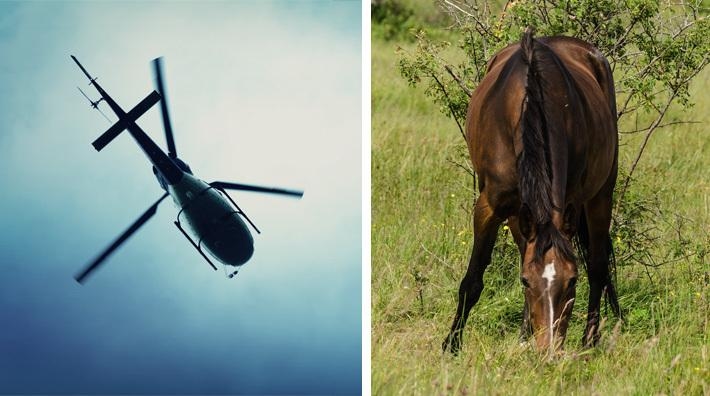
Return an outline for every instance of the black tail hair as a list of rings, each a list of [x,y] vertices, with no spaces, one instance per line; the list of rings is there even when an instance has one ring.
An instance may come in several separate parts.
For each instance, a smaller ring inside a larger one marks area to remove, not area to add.
[[[536,41],[533,37],[534,29],[528,27],[521,40],[521,53],[524,62],[528,67],[521,120],[522,150],[518,162],[519,185],[522,203],[527,203],[531,210],[533,223],[539,225],[551,222],[552,201],[551,196],[551,179],[546,129],[547,125],[547,119],[545,114],[543,92],[535,58]]]

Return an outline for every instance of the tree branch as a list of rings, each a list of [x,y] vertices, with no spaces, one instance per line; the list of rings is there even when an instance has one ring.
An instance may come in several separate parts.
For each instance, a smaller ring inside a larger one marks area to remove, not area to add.
[[[457,83],[462,90],[466,93],[468,97],[472,97],[472,92],[465,84],[453,71],[451,66],[450,65],[446,65],[444,66],[446,70]]]
[[[454,119],[465,142],[466,136],[464,131],[461,125],[453,108],[451,101],[446,100],[447,104],[452,116]],[[434,80],[439,86],[443,93],[447,100],[449,96],[445,87],[437,77],[436,75],[432,74],[431,76]]]
[[[640,147],[635,159],[632,163],[631,167],[618,196],[616,211],[618,212],[619,208],[627,189],[633,174],[637,166],[651,136],[658,126],[664,117],[667,111],[670,107],[677,93],[673,92],[667,101],[664,107],[661,111],[659,115],[649,128]]]
[[[699,124],[703,122],[697,121],[672,121],[674,122],[670,122],[663,124],[659,125],[655,128],[660,129],[669,126],[681,124]],[[642,128],[630,131],[619,131],[619,134],[633,134],[649,130],[652,126],[649,126],[645,128]]]

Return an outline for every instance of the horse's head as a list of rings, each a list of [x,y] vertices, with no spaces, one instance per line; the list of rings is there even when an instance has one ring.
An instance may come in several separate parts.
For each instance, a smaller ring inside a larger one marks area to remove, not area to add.
[[[554,351],[562,347],[573,307],[576,294],[577,266],[573,248],[570,241],[574,231],[570,226],[573,215],[570,209],[566,211],[563,222],[557,227],[553,221],[542,224],[535,224],[524,204],[520,216],[520,231],[526,239],[526,248],[522,260],[521,281],[525,288],[524,293],[530,322],[538,349]]]

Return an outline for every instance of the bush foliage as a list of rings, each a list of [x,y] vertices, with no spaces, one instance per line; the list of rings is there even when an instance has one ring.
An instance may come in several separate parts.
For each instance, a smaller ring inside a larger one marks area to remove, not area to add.
[[[657,265],[645,248],[653,243],[663,228],[653,225],[638,226],[646,219],[656,220],[664,217],[657,206],[648,204],[654,197],[627,193],[637,165],[653,133],[669,125],[694,121],[681,119],[667,120],[668,111],[673,106],[687,108],[693,105],[688,91],[690,82],[708,63],[710,51],[710,24],[699,0],[660,4],[660,0],[565,0],[554,2],[543,0],[527,0],[509,1],[502,5],[495,2],[442,0],[440,4],[451,20],[452,41],[432,37],[423,28],[412,32],[418,42],[414,51],[400,50],[399,71],[411,85],[425,84],[427,94],[447,116],[453,118],[462,134],[469,97],[486,72],[486,62],[500,49],[519,40],[527,26],[535,26],[537,36],[567,35],[590,42],[605,54],[614,72],[617,95],[617,116],[621,125],[634,125],[633,130],[619,131],[623,134],[642,134],[630,164],[619,164],[623,170],[617,186],[617,203],[614,219],[616,229],[612,231],[620,241],[635,241],[619,245],[624,249],[623,256],[646,264]],[[449,59],[464,59],[456,63]]]
[[[418,43],[416,52],[403,52],[399,64],[401,74],[413,85],[426,84],[428,95],[439,105],[444,113],[453,117],[460,126],[464,122],[469,95],[485,74],[486,62],[498,51],[510,43],[517,42],[527,26],[535,26],[538,36],[567,35],[590,42],[604,53],[614,71],[617,91],[618,118],[635,118],[637,127],[629,133],[646,133],[636,158],[630,166],[628,177],[623,182],[622,195],[625,190],[651,134],[663,127],[667,112],[671,105],[691,106],[688,88],[691,81],[708,63],[710,51],[710,23],[703,12],[700,1],[678,2],[661,8],[659,0],[564,0],[557,2],[538,0],[509,1],[502,7],[488,1],[460,2],[444,0],[440,3],[452,19],[454,32],[459,38],[457,47],[463,54],[464,62],[450,63],[442,54],[443,50],[452,46],[452,42],[430,40],[425,30],[415,32]]]

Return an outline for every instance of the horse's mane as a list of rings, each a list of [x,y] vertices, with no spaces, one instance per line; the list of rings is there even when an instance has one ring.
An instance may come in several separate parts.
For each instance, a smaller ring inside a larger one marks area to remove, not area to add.
[[[575,256],[572,246],[552,224],[552,209],[562,210],[554,207],[551,190],[552,178],[549,137],[551,128],[559,127],[549,123],[548,110],[545,105],[544,88],[545,82],[544,75],[551,72],[563,74],[564,78],[571,78],[559,59],[549,47],[533,38],[533,29],[528,27],[521,40],[521,53],[523,61],[528,67],[525,85],[525,95],[521,117],[522,150],[517,160],[521,204],[529,206],[532,217],[532,225],[536,231],[536,248],[534,254],[535,260],[540,260],[546,251],[553,245],[564,258],[572,260]]]

